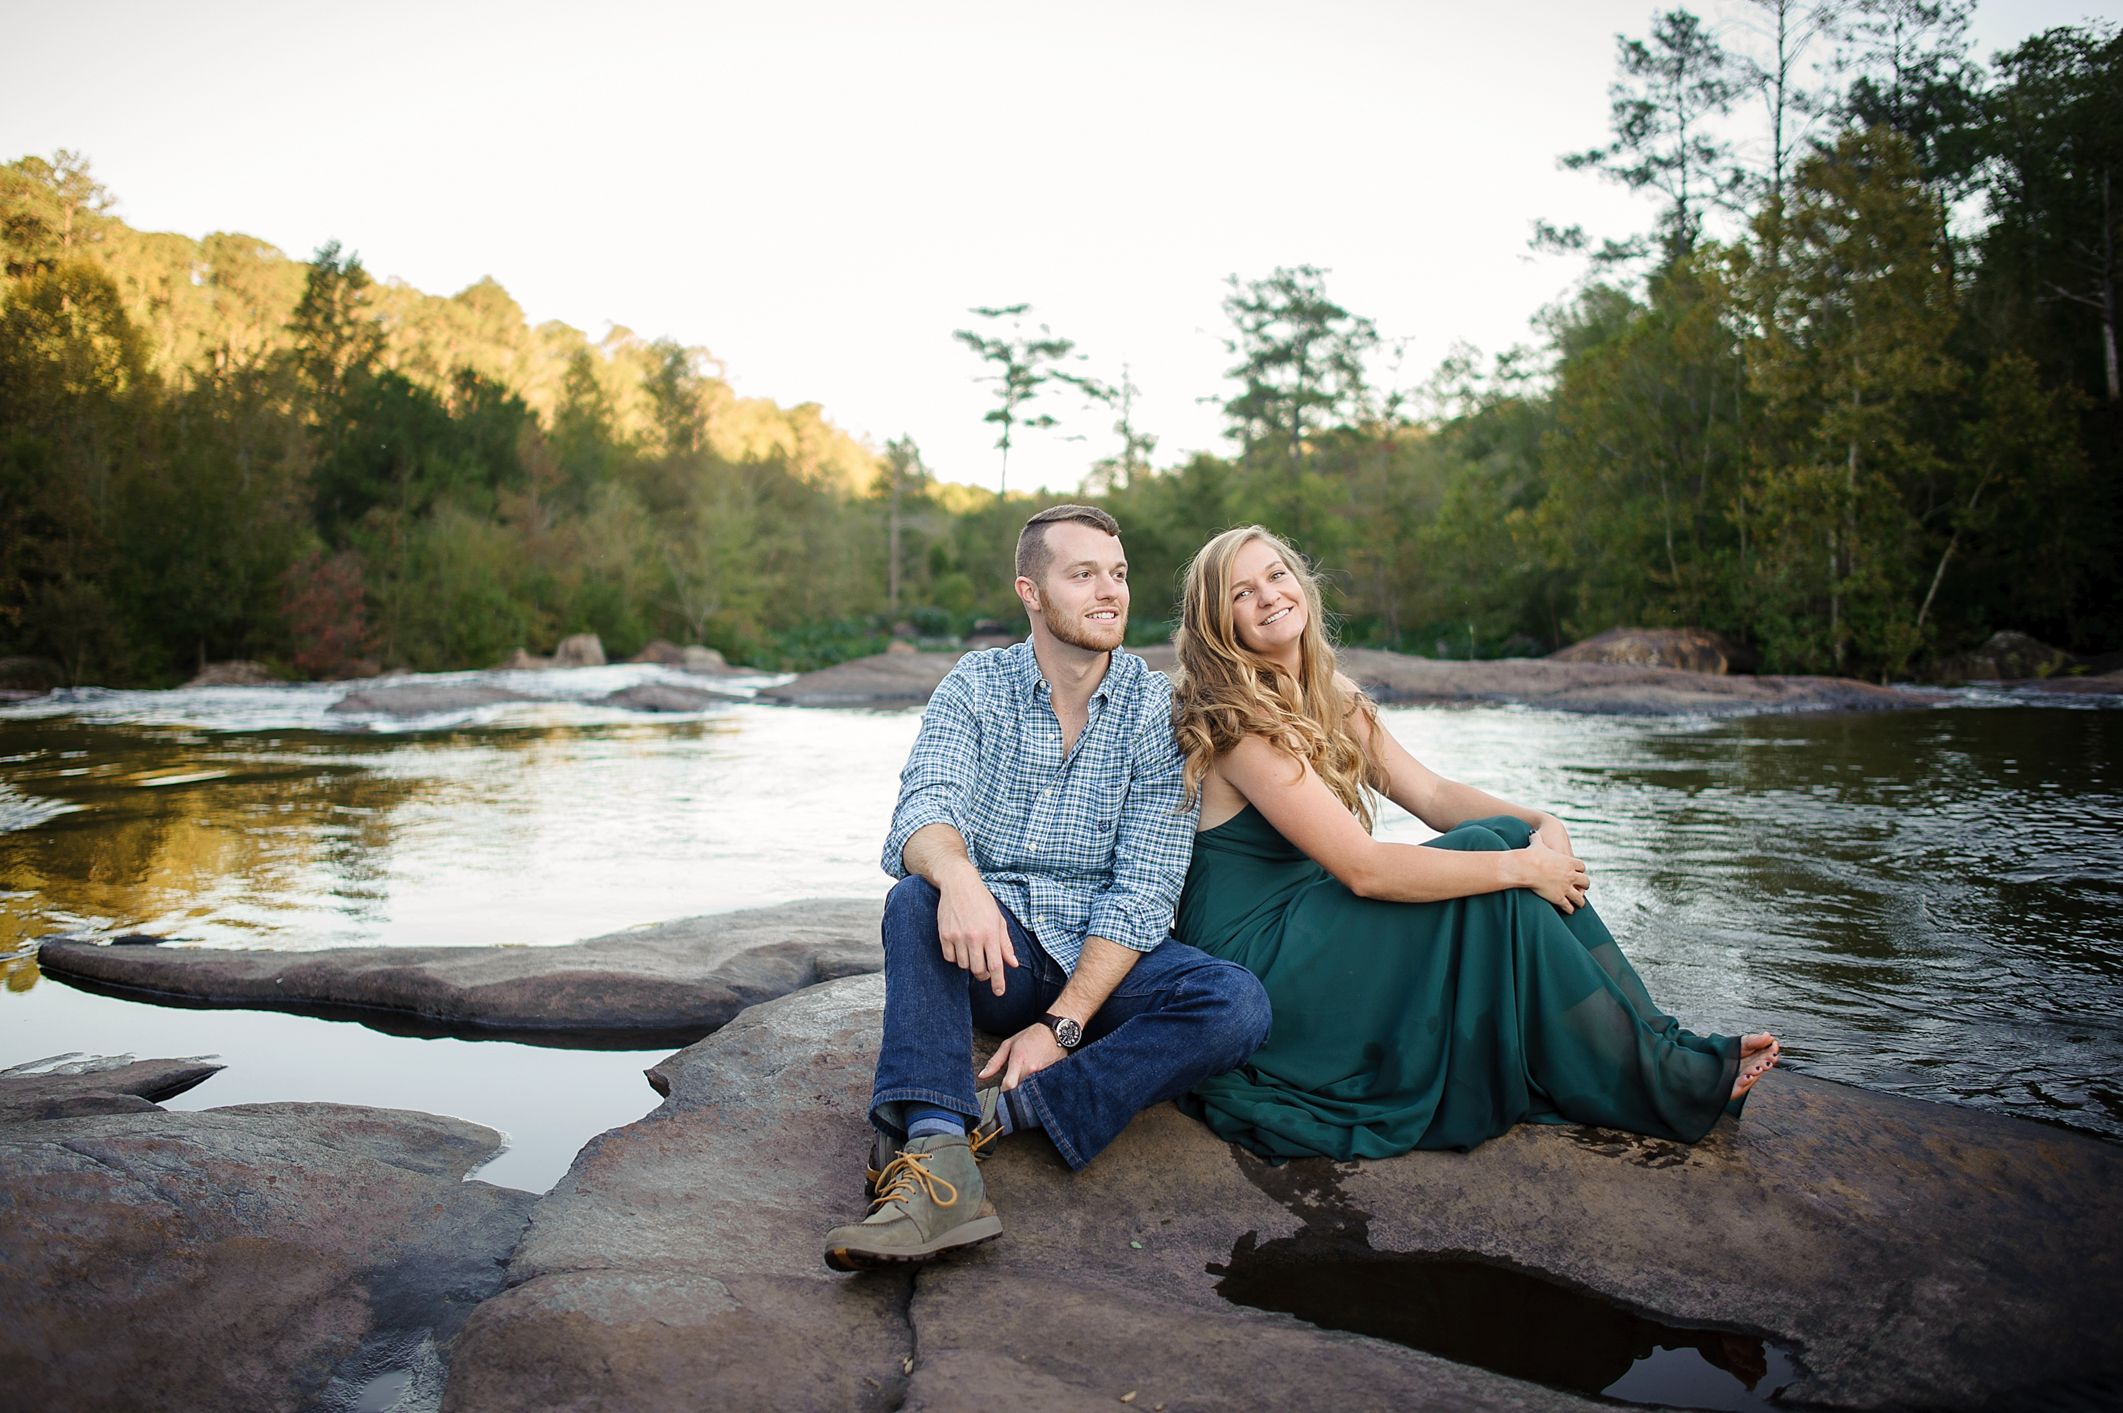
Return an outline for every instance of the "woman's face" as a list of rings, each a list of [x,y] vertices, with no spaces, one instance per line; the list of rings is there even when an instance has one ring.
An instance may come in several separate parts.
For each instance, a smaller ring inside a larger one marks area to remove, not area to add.
[[[1233,560],[1230,590],[1234,629],[1241,645],[1264,656],[1281,657],[1301,638],[1307,623],[1307,605],[1300,582],[1272,544],[1265,540],[1254,539],[1243,546]]]

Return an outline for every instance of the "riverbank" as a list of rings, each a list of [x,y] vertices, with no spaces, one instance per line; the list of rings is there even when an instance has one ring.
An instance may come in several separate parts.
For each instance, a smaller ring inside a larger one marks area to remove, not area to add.
[[[1690,1147],[1591,1128],[1523,1126],[1470,1152],[1269,1168],[1163,1104],[1141,1114],[1084,1173],[1071,1174],[1041,1134],[1006,1138],[983,1170],[1003,1238],[909,1272],[833,1277],[818,1256],[823,1225],[860,1210],[866,1105],[884,994],[881,976],[827,982],[759,1006],[647,1071],[662,1106],[590,1142],[546,1198],[461,1180],[499,1141],[478,1126],[390,1111],[289,1103],[171,1115],[138,1095],[196,1075],[179,1061],[109,1071],[103,1109],[0,1124],[0,1184],[17,1217],[0,1231],[0,1257],[21,1276],[0,1290],[0,1347],[52,1386],[23,1392],[76,1411],[322,1406],[464,1413],[558,1407],[847,1410],[1094,1406],[1594,1410],[1590,1395],[1713,1408],[1778,1399],[1856,1409],[1920,1406],[2096,1406],[2117,1391],[2123,1348],[2112,1313],[2123,1292],[2123,1148],[2026,1122],[1773,1072],[1734,1121]],[[1433,1305],[1491,1325],[1479,1346],[1451,1345],[1453,1319],[1396,1318]],[[241,1332],[241,1358],[189,1358],[232,1332]]]

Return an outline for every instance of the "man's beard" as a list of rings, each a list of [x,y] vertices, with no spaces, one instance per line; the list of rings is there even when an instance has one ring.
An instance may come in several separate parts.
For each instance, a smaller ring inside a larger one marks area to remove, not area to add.
[[[1093,625],[1081,618],[1066,619],[1043,606],[1041,616],[1049,632],[1062,643],[1092,652],[1109,652],[1121,646],[1125,635],[1127,615],[1125,608],[1121,609],[1110,625]]]

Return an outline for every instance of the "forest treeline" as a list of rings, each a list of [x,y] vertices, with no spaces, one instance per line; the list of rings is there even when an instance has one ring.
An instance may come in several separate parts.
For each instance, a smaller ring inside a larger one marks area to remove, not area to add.
[[[2123,42],[2111,26],[2049,30],[1982,65],[1968,56],[1965,4],[1872,0],[1829,9],[1755,0],[1755,30],[1714,33],[1685,10],[1656,15],[1648,36],[1620,41],[1609,140],[1562,160],[1658,197],[1655,229],[1614,238],[1536,223],[1536,246],[1591,255],[1591,276],[1539,319],[1540,341],[1489,360],[1463,350],[1414,389],[1386,376],[1392,344],[1305,265],[1229,282],[1229,451],[1159,464],[1125,371],[1110,385],[1070,368],[1068,339],[1022,335],[1023,306],[974,311],[991,323],[957,335],[993,372],[1000,446],[1042,433],[1062,400],[1114,417],[1113,449],[1068,494],[1001,494],[936,481],[907,439],[873,452],[804,407],[736,399],[705,352],[616,330],[598,342],[557,323],[534,327],[491,279],[445,299],[377,281],[336,245],[299,262],[248,236],[189,238],[132,231],[78,157],[22,158],[0,173],[0,655],[43,659],[64,682],[173,683],[207,660],[258,658],[297,676],[482,666],[587,630],[624,655],[655,637],[704,643],[761,666],[801,669],[877,648],[898,624],[936,638],[1017,613],[1008,567],[1017,526],[1044,501],[1093,498],[1122,519],[1135,572],[1137,640],[1161,638],[1177,567],[1216,529],[1257,518],[1285,532],[1327,571],[1347,640],[1451,657],[1537,652],[1616,625],[1700,624],[1755,647],[1769,668],[1898,677],[2006,627],[2091,654],[2123,643],[2123,403],[2116,349],[2116,257],[2123,219]]]

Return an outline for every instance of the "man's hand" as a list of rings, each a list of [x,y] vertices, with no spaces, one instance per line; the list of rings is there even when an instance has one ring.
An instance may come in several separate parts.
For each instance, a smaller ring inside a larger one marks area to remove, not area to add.
[[[902,862],[907,871],[927,879],[939,892],[938,928],[942,957],[990,983],[993,993],[1000,998],[1007,990],[1004,968],[1019,966],[1000,906],[968,854],[964,841],[953,826],[937,822],[917,830],[902,849]]]
[[[1069,1052],[1062,1049],[1050,1028],[1043,1023],[1036,1023],[1005,1040],[978,1076],[984,1081],[999,1072],[1003,1074],[1002,1088],[1013,1091],[1021,1081],[1068,1057]]]
[[[1019,966],[1000,906],[976,869],[968,862],[961,868],[946,869],[940,892],[938,920],[940,945],[944,958],[971,972],[978,979],[988,981],[995,996],[1004,996],[1008,985],[1003,968]]]

